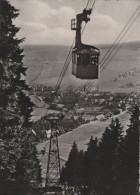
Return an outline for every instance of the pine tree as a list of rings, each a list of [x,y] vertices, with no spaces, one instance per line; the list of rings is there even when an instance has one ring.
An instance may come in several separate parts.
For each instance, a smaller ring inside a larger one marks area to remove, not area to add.
[[[125,136],[123,141],[121,147],[120,153],[122,162],[121,177],[123,181],[121,183],[120,187],[125,193],[132,194],[137,194],[138,192],[138,188],[139,170],[139,129],[140,123],[139,119],[140,115],[140,111],[139,107],[136,107],[132,112],[130,120],[130,124],[126,132],[126,136]]]
[[[1,155],[0,160],[0,194],[27,194],[30,190],[30,194],[39,187],[41,180],[41,176],[39,162],[37,158],[37,153],[33,138],[30,129],[31,125],[30,118],[33,104],[27,94],[29,88],[25,81],[21,79],[21,76],[25,74],[26,69],[23,64],[23,49],[20,48],[20,43],[22,43],[24,39],[18,39],[16,35],[20,29],[13,24],[13,20],[19,15],[18,10],[13,7],[7,0],[1,0],[0,3],[0,151]]]
[[[83,155],[84,155],[82,151],[80,153],[78,150],[76,142],[74,142],[72,146],[72,148],[69,154],[68,160],[65,165],[65,167],[63,167],[61,175],[61,179],[62,183],[67,182],[68,182],[69,185],[79,186],[83,184],[84,183],[83,174]]]
[[[78,167],[79,175],[79,186],[84,186],[85,184],[85,173],[84,164],[85,152],[82,150],[80,150],[79,153],[79,161],[78,159],[79,163],[79,169]]]
[[[85,153],[84,168],[85,172],[86,186],[88,186],[90,190],[98,191],[97,190],[97,185],[99,181],[99,176],[98,178],[99,174],[100,170],[99,171],[98,158],[99,150],[98,141],[96,137],[94,140],[92,136],[90,140],[90,142],[89,140],[87,151]]]
[[[122,129],[121,124],[120,124],[118,119],[113,120],[112,118],[111,124],[106,129],[104,133],[103,134],[99,147],[100,152],[99,155],[100,175],[100,183],[98,183],[98,189],[100,189],[102,193],[113,194],[117,193],[118,187],[118,183],[120,179],[120,169],[121,163],[119,157],[119,150],[122,140]]]

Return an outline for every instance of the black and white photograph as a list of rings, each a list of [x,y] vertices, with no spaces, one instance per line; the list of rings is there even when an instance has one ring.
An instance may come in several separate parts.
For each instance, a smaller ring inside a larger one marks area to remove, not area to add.
[[[140,195],[140,142],[139,137],[140,133],[140,0],[0,0],[0,195]]]

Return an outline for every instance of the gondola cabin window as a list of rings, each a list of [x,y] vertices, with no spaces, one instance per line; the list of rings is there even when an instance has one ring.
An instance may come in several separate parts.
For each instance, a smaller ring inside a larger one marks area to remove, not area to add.
[[[90,55],[84,54],[83,56],[82,54],[83,62],[83,66],[90,66]]]
[[[76,54],[73,53],[72,56],[72,62],[75,63],[76,63]]]
[[[98,64],[98,58],[96,56],[92,55],[91,58],[91,66],[97,66]]]
[[[71,22],[71,28],[72,30],[76,30],[77,28],[77,26],[76,19],[72,19]]]
[[[77,65],[81,65],[81,61],[80,54],[77,54]]]

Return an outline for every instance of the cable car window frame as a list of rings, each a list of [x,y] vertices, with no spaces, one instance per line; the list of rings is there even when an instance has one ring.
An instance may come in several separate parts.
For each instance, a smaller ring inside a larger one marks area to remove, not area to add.
[[[72,55],[72,63],[76,63],[76,54],[74,52]]]
[[[98,56],[96,55],[91,55],[90,59],[90,63],[91,67],[99,66],[98,65]],[[92,64],[92,61],[94,61],[94,64]],[[92,60],[92,58],[93,58],[93,59]]]
[[[81,66],[81,55],[80,54],[76,54],[76,62],[77,66]]]
[[[86,67],[89,67],[90,65],[90,54],[82,54],[82,65]]]
[[[72,19],[71,22],[71,28],[72,30],[76,30],[77,28],[77,23],[76,19]]]

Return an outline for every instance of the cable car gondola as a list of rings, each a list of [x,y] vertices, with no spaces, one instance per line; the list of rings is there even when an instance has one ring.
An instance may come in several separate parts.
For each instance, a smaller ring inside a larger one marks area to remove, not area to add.
[[[76,18],[71,20],[71,28],[72,30],[76,30],[75,46],[72,51],[72,73],[76,78],[85,79],[98,79],[99,77],[99,57],[100,53],[99,49],[93,46],[83,44],[81,41],[81,34],[82,22],[85,21],[86,23],[91,19],[88,17],[91,13],[91,9],[87,10],[85,9],[84,8],[83,13],[77,15]]]

